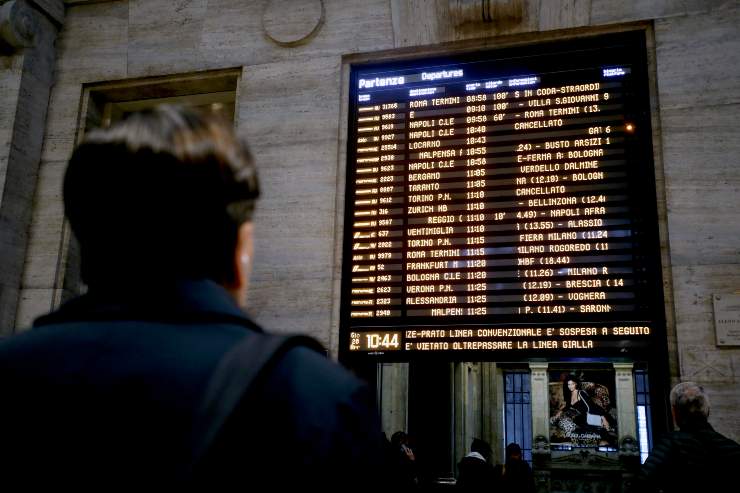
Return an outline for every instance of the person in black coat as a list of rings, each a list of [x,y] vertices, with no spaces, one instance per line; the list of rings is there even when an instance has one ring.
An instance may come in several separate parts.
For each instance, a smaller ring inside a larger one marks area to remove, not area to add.
[[[389,484],[391,491],[406,491],[418,488],[419,484],[418,466],[415,455],[410,445],[408,435],[402,431],[397,431],[392,436],[390,441],[389,458]]]
[[[497,493],[534,493],[534,479],[531,467],[522,457],[521,447],[516,443],[509,443],[506,448],[506,455],[505,464],[496,467]]]
[[[673,419],[680,430],[671,432],[660,438],[655,444],[642,468],[639,479],[639,491],[649,492],[714,491],[729,491],[736,489],[730,485],[737,483],[736,476],[740,466],[740,444],[716,432],[708,421],[710,409],[709,399],[702,387],[694,382],[684,382],[675,386],[670,393],[670,400]]]
[[[458,467],[459,472],[456,484],[457,489],[461,491],[480,492],[489,491],[493,491],[495,483],[494,469],[490,461],[492,451],[491,447],[486,441],[475,438],[471,445],[471,453],[467,455],[459,462]]]
[[[304,339],[278,345],[243,313],[252,257],[252,212],[259,193],[256,173],[249,150],[227,125],[190,110],[165,106],[143,114],[136,114],[106,130],[91,131],[72,155],[64,180],[64,210],[80,247],[82,275],[89,292],[36,321],[33,329],[0,342],[0,470],[7,485],[19,480],[28,489],[47,484],[101,489],[151,486],[209,488],[227,484],[253,491],[298,489],[373,489],[382,471],[381,433],[372,394],[363,383],[316,351],[318,343]],[[267,347],[280,347],[269,359]],[[246,380],[244,371],[258,374]]]

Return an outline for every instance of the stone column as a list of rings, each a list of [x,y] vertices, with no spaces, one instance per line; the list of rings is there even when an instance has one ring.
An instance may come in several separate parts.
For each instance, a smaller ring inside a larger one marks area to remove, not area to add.
[[[454,392],[453,396],[455,408],[455,437],[453,463],[455,466],[469,451],[473,438],[481,438],[481,416],[481,372],[480,363],[463,362],[454,364]]]
[[[549,396],[548,377],[547,373],[548,367],[548,363],[530,362],[529,366],[531,373],[531,394],[532,426],[533,438],[540,436],[545,437],[549,437]]]
[[[63,19],[64,8],[61,0],[11,0],[0,3],[0,116],[0,336],[9,335],[13,331],[23,269],[44,132],[50,90],[53,80],[55,60],[55,41]]]
[[[502,431],[503,415],[503,408],[504,408],[502,383],[503,379],[500,370],[495,363],[491,362],[480,362],[481,371],[480,375],[481,395],[481,438],[487,441],[493,447],[491,460],[494,464],[501,461],[501,444],[503,440],[499,438]]]
[[[531,374],[531,401],[533,445],[532,454],[536,489],[537,493],[550,491],[550,480],[549,463],[550,459],[549,440],[549,391],[548,362],[530,362],[529,366]]]
[[[616,396],[619,442],[621,443],[624,437],[629,437],[633,439],[637,436],[637,430],[635,406],[635,394],[633,372],[633,363],[612,363],[615,369],[616,389]]]
[[[389,440],[395,431],[407,431],[408,407],[408,387],[409,363],[383,363],[378,365],[378,380],[379,384],[378,395],[378,405],[381,417],[382,428]]]
[[[636,404],[633,370],[633,363],[613,363],[615,370],[618,429],[619,456],[622,467],[622,476],[621,480],[624,493],[630,493],[638,491],[635,479],[639,471],[640,464],[639,443],[637,439]]]

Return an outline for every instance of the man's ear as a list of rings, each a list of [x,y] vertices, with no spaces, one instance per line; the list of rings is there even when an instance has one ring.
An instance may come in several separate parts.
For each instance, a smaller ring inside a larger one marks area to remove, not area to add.
[[[233,280],[224,287],[229,291],[240,306],[244,307],[246,303],[246,298],[252,266],[253,256],[253,222],[245,222],[239,228],[235,247],[232,260],[233,270]]]

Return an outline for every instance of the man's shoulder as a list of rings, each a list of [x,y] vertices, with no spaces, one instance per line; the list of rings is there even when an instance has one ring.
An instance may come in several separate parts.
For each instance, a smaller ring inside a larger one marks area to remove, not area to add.
[[[347,370],[324,355],[309,347],[299,345],[291,348],[282,356],[269,373],[265,383],[265,390],[271,397],[280,401],[288,400],[315,409],[317,413],[326,412],[325,406],[335,406],[339,404],[353,405],[357,399],[362,399],[367,391],[366,384]]]
[[[710,452],[713,456],[731,459],[738,465],[740,465],[740,445],[735,441],[712,429],[697,433],[696,438],[702,442]]]
[[[709,428],[700,430],[690,431],[679,430],[667,433],[656,444],[650,457],[658,461],[673,460],[679,460],[690,463],[698,463],[713,462],[719,459],[728,459],[736,462],[740,461],[740,444]]]
[[[363,468],[380,465],[381,457],[380,427],[374,406],[374,398],[367,385],[343,368],[312,348],[297,345],[280,354],[267,365],[263,374],[243,396],[220,432],[206,458],[203,469],[208,477],[228,477],[243,470],[245,457],[263,474],[254,480],[259,483],[264,478],[279,485],[332,484],[350,484],[349,475],[360,464]],[[284,459],[290,457],[290,464],[276,467],[276,458]],[[293,474],[284,474],[289,469]]]
[[[208,355],[216,357],[251,333],[243,327],[226,323],[176,324],[142,320],[92,320],[90,321],[74,321],[38,326],[0,341],[0,359],[12,360],[25,357],[27,355],[56,359],[56,355],[63,359],[65,350],[77,355],[82,355],[86,352],[98,352],[103,346],[110,354],[120,354],[123,358],[128,353],[137,354],[139,358],[151,357],[157,359],[167,353],[168,348],[177,347],[180,358],[202,359]]]

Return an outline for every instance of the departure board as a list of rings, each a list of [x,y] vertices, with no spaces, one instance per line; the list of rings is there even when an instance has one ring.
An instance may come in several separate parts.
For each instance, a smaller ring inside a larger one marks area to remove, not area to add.
[[[352,66],[350,81],[346,210],[344,237],[340,350],[345,354],[367,354],[402,359],[415,353],[473,353],[570,354],[623,352],[644,348],[663,330],[662,288],[644,34],[632,33],[501,50]]]

